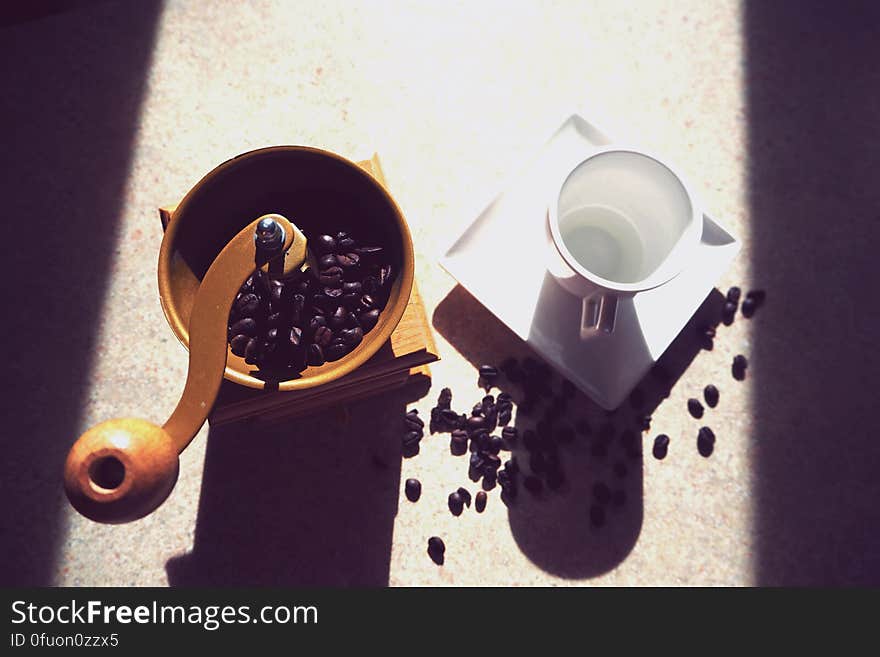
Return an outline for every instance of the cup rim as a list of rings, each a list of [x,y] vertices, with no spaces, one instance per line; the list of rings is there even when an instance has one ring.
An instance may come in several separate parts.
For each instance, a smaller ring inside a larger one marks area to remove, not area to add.
[[[603,146],[593,151],[570,168],[561,183],[556,187],[548,209],[548,222],[553,244],[564,261],[575,273],[596,285],[614,291],[635,293],[657,287],[673,279],[683,270],[688,254],[697,247],[702,230],[702,210],[687,179],[676,168],[654,153],[631,145],[615,143]],[[602,277],[581,265],[574,257],[564,243],[559,227],[558,205],[562,190],[569,180],[581,166],[598,157],[617,152],[624,152],[646,157],[667,170],[683,188],[691,210],[690,222],[672,249],[680,249],[678,256],[679,264],[667,267],[661,266],[649,276],[635,283],[623,283]]]

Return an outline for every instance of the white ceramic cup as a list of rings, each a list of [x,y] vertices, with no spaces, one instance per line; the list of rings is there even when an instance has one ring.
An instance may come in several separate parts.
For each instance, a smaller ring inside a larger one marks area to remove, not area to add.
[[[588,156],[570,170],[550,202],[547,215],[550,238],[550,272],[567,291],[583,299],[580,335],[583,340],[614,330],[619,299],[663,284],[676,276],[686,265],[699,243],[702,232],[702,213],[689,186],[681,175],[659,158],[638,149],[617,145],[608,145]]]

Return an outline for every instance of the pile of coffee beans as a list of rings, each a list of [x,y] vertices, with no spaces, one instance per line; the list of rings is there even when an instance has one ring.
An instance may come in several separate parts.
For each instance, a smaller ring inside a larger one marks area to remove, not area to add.
[[[586,418],[571,422],[569,403],[576,395],[575,385],[563,378],[557,389],[553,384],[555,374],[546,363],[527,357],[522,360],[508,358],[498,367],[487,364],[480,366],[477,384],[486,394],[465,413],[452,409],[453,396],[450,388],[443,388],[431,413],[429,430],[431,434],[446,433],[450,435],[450,453],[455,456],[468,455],[468,477],[483,488],[476,494],[474,506],[479,514],[485,510],[489,492],[497,485],[501,488],[501,500],[508,505],[515,503],[521,487],[536,498],[563,488],[566,480],[559,451],[566,445],[580,439],[588,440],[591,456],[597,461],[607,461],[616,435],[627,459],[638,461],[643,457],[638,431],[650,431],[652,417],[644,412],[645,394],[638,386],[630,393],[629,404],[637,413],[622,430],[609,420],[617,412],[606,412],[607,421],[601,422],[595,431]],[[627,500],[626,491],[605,481],[595,481],[587,514],[592,527],[601,528],[608,521],[608,510],[624,506]],[[701,392],[705,405],[695,397],[687,399],[688,413],[696,419],[702,419],[707,410],[716,408],[720,400],[720,390],[713,384],[707,384]],[[447,496],[449,511],[457,517],[471,505],[471,493],[461,486]],[[739,287],[731,287],[727,292],[721,321],[728,325],[733,322],[742,295]],[[713,454],[716,437],[710,426],[701,426],[697,433],[697,451],[706,458]],[[742,305],[742,314],[750,318],[767,297],[761,289],[747,293]],[[663,398],[668,397],[673,377],[660,362],[650,372],[660,383]],[[652,455],[659,461],[667,457],[671,437],[661,432],[653,441]],[[437,565],[444,562],[445,545],[439,537],[430,537],[427,551]],[[421,440],[423,424],[412,422],[414,410],[406,415],[407,431],[404,442]],[[617,459],[611,465],[612,481],[625,479],[630,471],[624,459]],[[711,351],[716,335],[715,326],[700,328],[701,347]],[[748,364],[744,355],[736,355],[732,365],[733,377],[742,381]],[[504,384],[512,384],[520,388],[516,403]],[[406,495],[412,500],[414,484],[406,480]],[[518,427],[510,426],[515,407]],[[502,456],[504,451],[511,452],[505,461]],[[493,388],[499,388],[497,395],[490,394]]]
[[[308,241],[309,250],[317,259],[317,266],[279,280],[259,269],[241,287],[233,303],[228,324],[228,339],[232,352],[260,370],[278,378],[293,376],[309,366],[317,366],[342,358],[360,344],[365,334],[375,327],[386,303],[395,274],[381,246],[359,245],[348,233],[340,232],[334,235],[324,234]]]

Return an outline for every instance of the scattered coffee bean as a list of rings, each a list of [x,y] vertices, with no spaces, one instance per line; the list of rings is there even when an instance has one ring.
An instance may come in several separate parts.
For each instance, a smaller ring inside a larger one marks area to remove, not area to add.
[[[734,286],[729,288],[726,294],[726,300],[735,304],[739,302],[741,294],[741,288]]]
[[[639,426],[642,431],[649,431],[651,426],[652,416],[650,415],[643,415],[639,420]]]
[[[533,494],[540,494],[543,489],[543,482],[538,477],[534,476],[529,476],[524,479],[523,484],[528,491]]]
[[[411,430],[406,432],[403,437],[403,442],[404,446],[411,445],[414,443],[418,443],[421,439],[423,435],[421,431],[413,431]]]
[[[408,500],[415,503],[420,497],[421,493],[421,484],[419,480],[412,478],[408,478],[405,483],[405,494]]]
[[[727,326],[731,325],[734,320],[737,308],[737,304],[727,301],[724,305],[722,311],[722,322]]]
[[[688,411],[692,417],[698,419],[702,418],[704,412],[704,408],[702,404],[695,398],[688,398],[687,405]]]
[[[554,467],[547,472],[546,479],[547,487],[551,490],[558,490],[564,482],[564,476],[558,468]]]
[[[746,371],[748,364],[744,355],[738,355],[734,357],[732,364],[732,374],[734,379],[741,381],[745,379],[746,375]]]
[[[762,306],[766,298],[766,292],[760,289],[749,291],[746,296],[747,299],[752,299],[756,306],[757,307]]]
[[[753,298],[746,298],[741,305],[741,310],[743,317],[750,318],[754,315],[758,305]]]
[[[443,565],[446,547],[442,539],[438,537],[434,536],[428,539],[428,553],[432,560],[438,565]]]
[[[605,509],[601,506],[597,504],[593,504],[590,508],[590,520],[592,525],[598,528],[604,526],[606,519]]]
[[[666,434],[660,434],[654,439],[653,452],[653,456],[660,461],[666,457],[670,440]]]
[[[454,492],[449,495],[448,500],[448,506],[450,510],[453,515],[458,516],[462,513],[464,504],[463,500],[461,496],[458,492]]]
[[[447,387],[442,389],[439,395],[437,407],[443,409],[449,409],[451,404],[452,396],[452,391]]]
[[[503,448],[504,445],[502,437],[497,435],[495,435],[490,437],[488,446],[488,450],[493,454],[498,454]]]
[[[719,401],[719,391],[717,387],[712,384],[708,384],[704,389],[704,398],[707,404],[711,408],[715,408]]]
[[[608,486],[602,482],[597,482],[592,489],[592,493],[594,498],[599,504],[604,505],[610,501],[611,492]]]
[[[469,491],[463,487],[459,487],[457,491],[465,506],[470,508],[471,503],[472,499],[471,495]]]
[[[710,457],[714,450],[715,434],[709,427],[701,427],[698,433],[697,443],[698,450],[702,457]]]
[[[481,490],[477,492],[475,499],[475,509],[478,513],[482,513],[485,510],[487,502],[487,493]]]

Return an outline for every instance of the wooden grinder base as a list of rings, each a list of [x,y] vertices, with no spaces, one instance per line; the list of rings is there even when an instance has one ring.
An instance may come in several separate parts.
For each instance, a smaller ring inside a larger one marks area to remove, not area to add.
[[[430,376],[427,364],[439,359],[423,304],[415,283],[410,299],[403,316],[388,342],[366,363],[346,376],[318,387],[296,391],[283,391],[255,390],[224,380],[208,421],[213,426],[246,419],[268,422],[306,415],[326,408],[382,393]],[[356,163],[370,174],[381,184],[387,187],[378,157],[375,153],[371,159]],[[159,209],[163,227],[167,225],[174,207]]]

